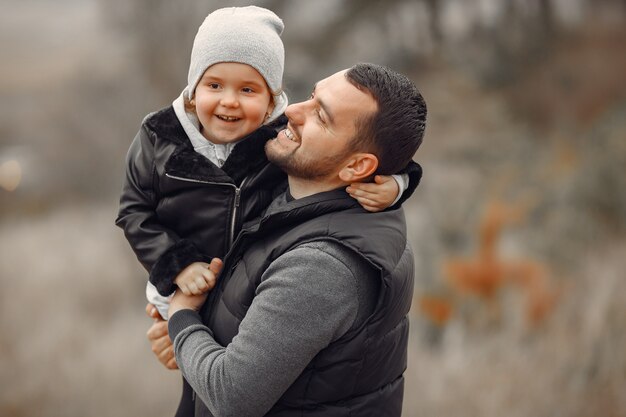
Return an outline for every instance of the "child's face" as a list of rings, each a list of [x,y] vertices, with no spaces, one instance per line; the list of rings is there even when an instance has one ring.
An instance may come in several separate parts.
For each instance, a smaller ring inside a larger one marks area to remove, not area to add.
[[[270,91],[263,77],[253,68],[246,64],[227,62],[212,65],[204,73],[195,91],[195,109],[201,126],[200,129],[203,135],[212,142],[218,144],[225,144],[237,141],[260,127],[266,118],[266,114],[271,113],[272,109]]]

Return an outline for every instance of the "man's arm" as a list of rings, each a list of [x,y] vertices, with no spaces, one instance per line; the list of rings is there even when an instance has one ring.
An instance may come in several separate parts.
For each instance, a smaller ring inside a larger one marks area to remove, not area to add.
[[[213,413],[222,416],[260,416],[266,413],[295,380],[318,352],[349,329],[357,316],[359,305],[355,278],[349,267],[318,244],[303,245],[275,260],[266,271],[252,303],[239,328],[239,333],[226,348],[214,341],[211,330],[202,324],[199,315],[191,310],[182,310],[172,315],[169,326],[170,335],[174,342],[177,363],[187,380]]]

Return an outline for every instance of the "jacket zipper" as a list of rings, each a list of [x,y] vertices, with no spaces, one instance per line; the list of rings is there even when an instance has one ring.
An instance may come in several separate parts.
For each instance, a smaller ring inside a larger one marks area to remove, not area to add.
[[[228,248],[230,249],[234,240],[237,213],[240,205],[241,191],[248,177],[244,178],[244,179],[239,187],[231,183],[227,183],[213,182],[200,180],[181,177],[173,175],[166,173],[165,176],[174,179],[188,182],[204,184],[213,185],[221,185],[230,187],[234,189],[235,193],[235,197],[233,205],[233,212],[231,220],[230,229],[230,234],[228,242]]]

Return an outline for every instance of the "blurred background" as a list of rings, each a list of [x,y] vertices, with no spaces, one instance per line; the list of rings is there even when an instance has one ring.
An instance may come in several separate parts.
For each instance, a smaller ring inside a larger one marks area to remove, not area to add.
[[[114,222],[127,149],[145,114],[168,105],[185,86],[192,40],[206,13],[222,6],[256,4],[273,9],[285,22],[286,67],[285,87],[293,103],[306,98],[314,82],[359,61],[380,62],[412,77],[430,106],[426,139],[414,159],[424,166],[423,182],[405,207],[417,265],[403,416],[626,416],[626,15],[625,0],[347,0],[187,1],[149,0],[0,0],[0,297],[0,416],[172,416],[180,393],[180,373],[165,370],[154,359],[144,334],[151,323],[144,313],[145,275]]]

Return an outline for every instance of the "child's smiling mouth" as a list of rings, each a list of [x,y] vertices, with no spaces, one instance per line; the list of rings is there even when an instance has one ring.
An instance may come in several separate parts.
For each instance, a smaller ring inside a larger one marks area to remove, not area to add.
[[[230,122],[235,122],[240,120],[240,118],[233,116],[216,115],[216,117],[223,121]]]

